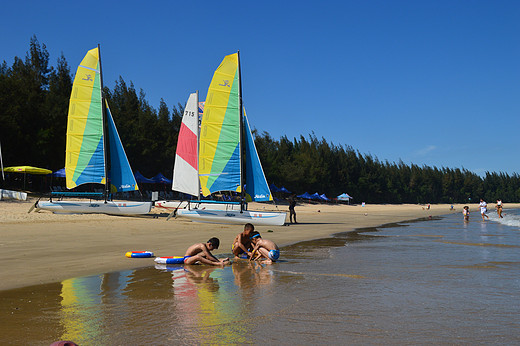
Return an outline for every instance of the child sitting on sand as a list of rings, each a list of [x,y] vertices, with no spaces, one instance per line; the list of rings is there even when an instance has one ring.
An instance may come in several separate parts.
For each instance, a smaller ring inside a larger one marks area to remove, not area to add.
[[[229,257],[221,260],[212,255],[211,251],[218,248],[220,242],[218,238],[213,237],[206,242],[208,243],[198,243],[191,246],[186,251],[184,260],[184,264],[194,264],[201,263],[211,265],[220,266],[224,266],[225,264],[229,264]]]
[[[464,206],[463,210],[464,220],[465,221],[469,221],[469,215],[470,213],[469,208],[468,206]]]
[[[251,239],[250,241],[251,234],[254,230],[254,225],[250,223],[246,223],[244,227],[244,231],[238,234],[234,240],[232,244],[232,250],[233,254],[237,257],[242,253],[246,253],[248,257],[252,256],[250,251],[251,245]]]
[[[280,253],[278,247],[275,243],[271,241],[266,239],[262,239],[258,232],[253,232],[251,238],[251,242],[254,247],[252,251],[252,258],[257,252],[257,256],[253,259],[256,260],[263,257],[267,259],[260,263],[271,264],[276,261],[279,257]]]

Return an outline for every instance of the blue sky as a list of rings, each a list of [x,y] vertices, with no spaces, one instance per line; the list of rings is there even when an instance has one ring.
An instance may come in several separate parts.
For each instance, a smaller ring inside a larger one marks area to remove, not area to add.
[[[95,9],[92,3],[65,1],[10,1],[2,4],[0,18],[0,60],[12,64],[14,56],[25,57],[33,33],[48,49],[52,66],[62,52],[74,72],[87,50],[101,44],[105,85],[112,87],[119,76],[143,90],[150,104],[157,109],[161,98],[170,106],[186,102],[189,93],[198,90],[204,100],[213,73],[225,55],[241,50],[244,101],[252,126],[261,132],[266,131],[276,139],[284,135],[291,139],[312,133],[337,145],[345,145],[384,160],[442,167],[464,168],[482,175],[485,171],[520,173],[520,147],[517,134],[520,125],[520,1],[323,1],[310,3],[298,1],[131,1],[103,1]]]

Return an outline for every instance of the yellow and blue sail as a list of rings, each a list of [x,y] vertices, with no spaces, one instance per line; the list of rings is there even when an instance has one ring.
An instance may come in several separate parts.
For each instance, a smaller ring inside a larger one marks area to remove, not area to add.
[[[199,176],[203,196],[220,191],[232,191],[241,192],[241,162],[240,135],[241,130],[240,119],[240,86],[238,52],[225,57],[213,76],[204,106],[204,112],[202,117],[199,141]],[[245,188],[247,201],[271,201],[272,197],[256,150],[247,119],[244,116],[244,138],[246,169],[246,183]]]
[[[102,87],[99,54],[99,47],[88,51],[77,70],[70,99],[68,116],[65,169],[67,188],[71,189],[79,185],[87,183],[94,183],[105,184],[106,178],[105,158],[106,152],[104,136],[104,122],[102,102]],[[109,111],[107,111],[107,118],[109,119],[108,134],[111,150],[111,192],[138,190],[134,176],[127,173],[130,167],[113,121]]]
[[[208,92],[204,107],[199,140],[199,176],[203,196],[219,191],[235,191],[240,192],[240,179],[241,175],[240,158],[240,113],[239,90],[238,53],[226,56],[214,74]]]

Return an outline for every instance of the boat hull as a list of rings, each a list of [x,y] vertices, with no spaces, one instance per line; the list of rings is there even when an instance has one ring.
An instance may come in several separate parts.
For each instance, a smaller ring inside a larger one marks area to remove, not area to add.
[[[97,213],[115,215],[137,215],[146,214],[150,212],[152,206],[152,202],[139,202],[117,201],[93,201],[38,201],[34,208],[38,209],[51,211],[55,213]]]
[[[240,224],[251,223],[255,225],[262,225],[279,226],[285,224],[286,216],[286,212],[272,212],[250,211],[243,211],[243,212],[231,210],[225,211],[220,210],[180,209],[177,212],[177,216],[191,219],[192,221],[203,222],[229,224]]]
[[[177,209],[183,209],[188,207],[188,204],[190,204],[190,209],[198,209],[205,210],[203,209],[220,210],[225,210],[223,211],[231,210],[240,211],[240,204],[234,203],[213,203],[195,202],[181,201],[183,202],[177,201],[155,201],[155,207],[160,208],[166,209],[170,211]]]

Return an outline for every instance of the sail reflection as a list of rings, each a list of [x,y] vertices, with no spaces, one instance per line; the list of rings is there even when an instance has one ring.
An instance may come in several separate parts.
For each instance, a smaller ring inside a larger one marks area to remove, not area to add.
[[[273,283],[272,271],[258,264],[244,262],[221,268],[197,265],[187,266],[156,266],[121,272],[109,273],[103,275],[66,280],[61,283],[60,329],[62,333],[56,337],[62,340],[71,340],[79,344],[92,342],[109,344],[116,341],[147,342],[154,340],[160,342],[179,340],[188,343],[247,343],[255,324],[250,319],[262,308],[257,303],[259,290]]]

